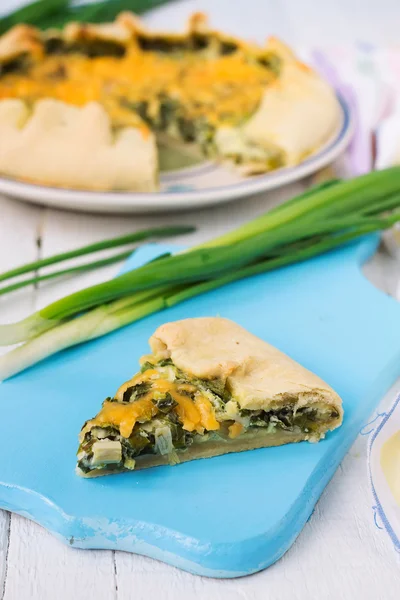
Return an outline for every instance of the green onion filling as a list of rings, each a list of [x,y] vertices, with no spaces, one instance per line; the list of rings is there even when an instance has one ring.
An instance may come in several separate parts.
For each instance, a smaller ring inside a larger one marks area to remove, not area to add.
[[[151,393],[152,402],[157,411],[155,417],[138,419],[129,437],[124,437],[117,426],[105,423],[96,423],[96,418],[88,430],[86,422],[83,428],[84,433],[78,452],[78,468],[84,475],[95,471],[134,469],[138,457],[160,455],[165,456],[170,464],[178,464],[180,455],[193,445],[219,441],[223,443],[230,443],[230,427],[236,423],[240,424],[242,429],[241,435],[255,435],[262,427],[266,433],[287,432],[304,435],[304,439],[320,439],[329,427],[340,415],[336,409],[319,405],[295,408],[296,397],[288,399],[289,405],[266,411],[241,410],[221,380],[204,380],[195,378],[186,374],[175,366],[171,360],[164,360],[154,364],[145,361],[140,372],[144,373],[150,369],[157,371],[160,378],[173,381],[176,385],[180,395],[185,395],[194,402],[197,394],[205,394],[210,401],[219,425],[218,430],[208,430],[202,427],[191,431],[185,429],[176,409],[178,404],[170,392],[161,393],[152,387],[157,379],[141,382],[128,387],[123,393],[122,400],[107,398],[106,403],[133,404]],[[189,386],[190,390],[184,390],[185,386]]]

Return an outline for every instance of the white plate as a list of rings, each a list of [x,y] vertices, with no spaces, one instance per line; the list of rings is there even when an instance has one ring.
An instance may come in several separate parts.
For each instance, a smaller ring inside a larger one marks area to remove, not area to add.
[[[194,166],[161,174],[161,191],[156,193],[104,192],[79,191],[48,187],[20,182],[5,178],[0,178],[0,193],[27,201],[56,207],[89,212],[134,213],[168,212],[194,209],[238,199],[276,188],[302,178],[315,172],[330,163],[342,153],[351,139],[354,118],[349,107],[342,98],[338,96],[341,108],[336,130],[329,141],[316,153],[296,167],[279,169],[267,174],[245,178],[226,167],[208,161]]]
[[[374,503],[373,508],[375,514],[375,522],[378,528],[386,530],[396,550],[400,553],[400,496],[397,482],[400,477],[400,394],[388,412],[379,414],[377,418],[370,424],[376,426],[370,436],[369,447],[368,468]],[[389,471],[383,462],[383,457],[389,454],[391,459]]]

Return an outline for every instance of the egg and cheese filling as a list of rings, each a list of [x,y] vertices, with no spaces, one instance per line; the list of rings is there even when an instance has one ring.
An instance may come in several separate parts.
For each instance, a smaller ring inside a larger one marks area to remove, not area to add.
[[[19,98],[32,105],[40,98],[54,98],[80,107],[92,101],[99,102],[107,111],[115,127],[138,126],[146,127],[185,143],[195,143],[203,154],[212,156],[219,153],[238,163],[244,160],[263,163],[264,168],[280,167],[283,160],[278,151],[259,147],[245,147],[236,140],[226,144],[218,142],[218,150],[215,139],[219,130],[240,126],[256,112],[266,87],[276,80],[279,70],[279,58],[274,55],[251,55],[239,46],[224,47],[221,43],[217,46],[204,42],[204,48],[196,49],[177,48],[166,38],[157,43],[157,39],[145,41],[135,38],[124,46],[112,45],[98,47],[100,42],[93,41],[83,46],[69,45],[59,40],[49,39],[41,52],[9,65],[4,65],[0,73],[0,99]]]
[[[317,403],[310,406],[296,407],[295,398],[288,398],[286,404],[267,411],[242,410],[223,383],[218,380],[201,380],[179,370],[170,359],[152,363],[152,357],[146,357],[140,373],[120,387],[115,397],[106,399],[100,411],[95,418],[85,423],[80,435],[80,444],[78,452],[78,473],[85,475],[102,471],[117,471],[135,468],[136,462],[147,456],[163,455],[169,464],[180,463],[180,456],[192,446],[218,441],[229,444],[238,438],[255,435],[261,431],[268,434],[278,433],[300,435],[305,439],[316,441],[322,437],[339,415],[335,408]]]

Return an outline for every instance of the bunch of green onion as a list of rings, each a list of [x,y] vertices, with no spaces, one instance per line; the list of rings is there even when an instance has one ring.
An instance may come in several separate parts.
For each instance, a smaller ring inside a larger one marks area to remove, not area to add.
[[[54,353],[82,342],[96,338],[156,312],[232,282],[307,259],[328,251],[368,233],[389,228],[400,219],[400,167],[394,167],[345,181],[332,180],[309,190],[229,233],[187,251],[166,255],[111,280],[74,293],[49,305],[16,324],[0,325],[0,345],[10,345],[21,344],[0,358],[0,379],[5,379]],[[72,255],[86,254],[105,247],[113,247],[149,237],[183,233],[186,229],[174,228],[141,232],[75,251]],[[0,281],[72,257],[70,253],[25,266],[0,276]],[[98,262],[85,265],[80,269],[102,266]]]
[[[15,25],[21,23],[33,25],[41,29],[63,27],[67,22],[74,21],[96,23],[112,21],[121,11],[131,11],[139,15],[147,11],[166,3],[171,0],[104,0],[93,3],[78,3],[74,0],[37,0],[16,10],[0,19],[0,35]]]

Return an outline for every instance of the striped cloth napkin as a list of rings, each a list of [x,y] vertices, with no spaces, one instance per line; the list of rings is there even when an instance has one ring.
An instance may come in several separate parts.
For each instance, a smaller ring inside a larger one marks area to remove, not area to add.
[[[359,43],[352,46],[341,46],[308,52],[308,59],[320,73],[342,96],[350,107],[355,118],[355,131],[352,141],[344,155],[332,165],[315,175],[315,182],[336,176],[349,177],[363,174],[373,169],[381,169],[400,163],[400,47],[384,48],[367,43]],[[383,236],[384,243],[390,254],[400,260],[400,225],[398,224]]]
[[[316,68],[341,94],[353,110],[356,120],[355,134],[346,156],[349,175],[358,175],[374,169],[380,169],[395,164],[400,164],[400,48],[380,48],[364,42],[350,47],[334,47],[324,50],[314,50],[311,54],[311,60]]]

